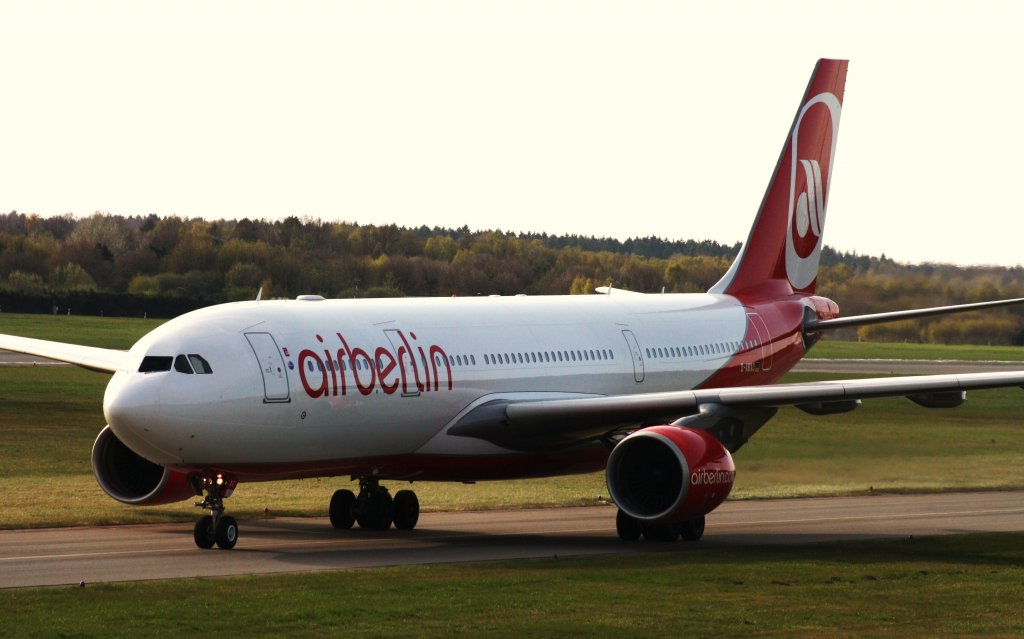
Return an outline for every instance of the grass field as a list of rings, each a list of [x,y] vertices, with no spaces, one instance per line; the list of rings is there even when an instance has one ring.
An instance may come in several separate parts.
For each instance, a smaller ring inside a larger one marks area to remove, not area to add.
[[[61,341],[106,348],[127,349],[137,340],[161,324],[164,320],[152,320],[128,318],[105,318],[89,316],[78,316],[0,313],[0,332],[25,337]]]
[[[260,637],[298,636],[447,637],[696,637],[719,636],[790,637],[905,637],[909,636],[1020,637],[1024,632],[1024,533],[778,547],[727,548],[673,544],[658,554],[391,568],[314,574],[88,585],[84,588],[0,590],[0,637],[91,636],[117,637],[202,635]]]

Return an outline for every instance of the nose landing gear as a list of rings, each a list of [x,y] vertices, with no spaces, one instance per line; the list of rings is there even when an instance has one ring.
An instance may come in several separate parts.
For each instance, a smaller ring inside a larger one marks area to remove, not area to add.
[[[221,474],[211,477],[196,477],[192,481],[198,495],[205,493],[203,501],[197,502],[195,506],[210,510],[211,514],[201,517],[196,523],[194,529],[194,540],[198,548],[209,549],[216,545],[221,549],[227,550],[232,548],[236,545],[238,537],[238,524],[234,517],[225,515],[223,501],[233,490],[236,482],[226,480]]]

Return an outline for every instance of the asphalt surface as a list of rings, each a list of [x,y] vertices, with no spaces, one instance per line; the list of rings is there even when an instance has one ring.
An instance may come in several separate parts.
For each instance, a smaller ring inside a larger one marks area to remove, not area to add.
[[[787,544],[896,537],[1024,530],[1024,491],[926,495],[884,495],[857,497],[728,502],[710,516],[702,542],[620,542],[615,531],[615,508],[610,506],[485,512],[423,514],[416,531],[367,532],[362,530],[334,531],[326,519],[283,518],[240,522],[240,540],[234,550],[200,550],[194,546],[191,524],[172,524],[0,531],[0,588],[250,574],[328,571],[384,566],[644,552],[685,552],[696,547],[707,548],[770,544]]]

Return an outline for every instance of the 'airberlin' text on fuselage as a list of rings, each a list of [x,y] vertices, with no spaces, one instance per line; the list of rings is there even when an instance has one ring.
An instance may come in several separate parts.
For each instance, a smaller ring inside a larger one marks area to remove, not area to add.
[[[434,391],[440,390],[439,379],[443,371],[449,391],[453,388],[451,364],[445,351],[439,345],[422,346],[416,343],[416,333],[409,333],[409,338],[401,330],[395,331],[400,341],[393,350],[383,346],[371,347],[371,351],[358,347],[352,347],[340,332],[335,334],[339,340],[335,354],[320,334],[315,339],[324,346],[322,354],[310,349],[301,350],[298,357],[299,374],[304,389],[311,398],[349,394],[349,380],[362,395],[370,395],[378,388],[388,395],[400,390],[404,394]]]

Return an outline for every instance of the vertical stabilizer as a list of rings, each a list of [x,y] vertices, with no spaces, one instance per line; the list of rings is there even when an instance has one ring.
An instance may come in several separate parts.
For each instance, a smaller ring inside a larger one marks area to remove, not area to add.
[[[812,294],[815,288],[842,104],[848,60],[820,59],[817,64],[790,130],[747,241],[727,273],[709,292],[727,294],[758,293],[759,289],[780,292],[790,289],[794,292]]]

